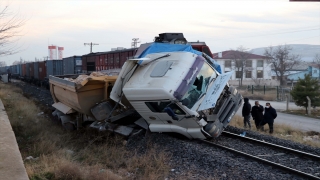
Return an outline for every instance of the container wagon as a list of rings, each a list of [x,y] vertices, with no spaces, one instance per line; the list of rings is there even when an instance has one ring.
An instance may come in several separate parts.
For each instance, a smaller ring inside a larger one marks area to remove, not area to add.
[[[37,61],[39,62],[34,62],[34,78],[33,83],[36,85],[41,86],[43,85],[45,80],[46,80],[46,61]]]
[[[83,73],[82,70],[82,61],[81,56],[73,56],[69,57],[63,58],[63,74],[67,75],[68,74],[79,74]]]
[[[113,69],[117,69],[121,68],[126,60],[132,57],[133,57],[137,50],[137,48],[132,48],[128,49],[124,49],[111,51],[104,52],[92,53],[85,55],[82,56],[82,68],[84,73],[90,73],[96,71],[100,71]]]
[[[49,78],[49,75],[54,75],[52,76],[59,75],[63,75],[63,60],[50,60],[46,61],[46,77]]]

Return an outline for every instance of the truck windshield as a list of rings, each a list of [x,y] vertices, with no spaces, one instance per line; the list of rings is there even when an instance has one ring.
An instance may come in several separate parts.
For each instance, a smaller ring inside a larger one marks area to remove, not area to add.
[[[216,74],[214,71],[208,64],[204,63],[197,76],[194,82],[188,89],[186,93],[182,98],[182,104],[186,106],[190,109],[192,108],[197,101],[200,96],[206,91],[208,84],[212,78],[216,78]]]

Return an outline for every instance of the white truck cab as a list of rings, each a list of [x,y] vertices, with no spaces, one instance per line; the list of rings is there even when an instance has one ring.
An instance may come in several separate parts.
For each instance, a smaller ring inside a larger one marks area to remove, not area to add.
[[[174,132],[179,133],[191,139],[205,139],[209,137],[218,137],[222,131],[228,124],[235,113],[242,104],[242,97],[235,88],[231,87],[227,83],[231,76],[232,72],[221,74],[212,66],[212,59],[208,59],[203,53],[193,50],[190,45],[162,43],[155,43],[143,46],[144,50],[133,59],[127,61],[124,65],[111,92],[111,99],[124,105],[123,99],[129,103],[142,117],[146,121],[151,132]]]

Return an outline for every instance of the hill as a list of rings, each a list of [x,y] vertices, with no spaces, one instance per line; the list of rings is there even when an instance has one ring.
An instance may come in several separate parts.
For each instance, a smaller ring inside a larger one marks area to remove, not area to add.
[[[316,45],[300,44],[288,44],[292,49],[291,53],[296,54],[302,55],[301,56],[302,61],[311,62],[312,62],[316,54],[319,54],[320,56],[320,45]],[[263,55],[266,47],[262,47],[260,48],[255,48],[250,50],[250,52],[254,54]],[[276,47],[278,46],[273,46]]]

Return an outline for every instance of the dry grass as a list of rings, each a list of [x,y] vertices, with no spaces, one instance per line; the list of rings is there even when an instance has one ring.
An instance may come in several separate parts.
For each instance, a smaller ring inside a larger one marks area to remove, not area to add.
[[[254,90],[253,95],[251,91],[243,90],[239,90],[240,94],[244,97],[251,99],[259,100],[272,101],[276,101],[277,97],[277,93],[276,90],[269,90],[265,92],[265,95],[263,91],[255,91]]]
[[[148,148],[145,153],[129,152],[123,144],[123,138],[116,136],[109,136],[108,134],[95,131],[68,132],[52,122],[46,115],[51,113],[51,110],[41,109],[35,101],[28,99],[22,95],[22,91],[18,88],[9,84],[4,84],[0,83],[0,97],[4,104],[13,129],[15,133],[21,154],[23,159],[30,156],[37,160],[25,160],[25,165],[29,178],[32,180],[48,179],[53,180],[84,180],[89,179],[100,180],[109,179],[107,180],[128,179],[164,179],[168,174],[170,169],[166,163],[170,157],[167,153],[160,151],[151,143],[148,144]],[[41,112],[46,112],[42,115],[37,115]]]
[[[274,131],[272,135],[279,138],[294,141],[303,144],[316,147],[320,147],[320,141],[306,141],[305,142],[304,137],[308,136],[319,135],[320,133],[310,132],[303,132],[296,129],[290,126],[282,124],[277,124],[277,122],[274,126]],[[243,128],[243,117],[236,115],[235,115],[231,121],[229,125],[239,128]],[[263,134],[269,135],[268,131],[269,133],[268,125],[265,125],[264,127],[264,131],[257,131],[256,127],[255,129],[254,121],[252,119],[251,122],[252,130]]]

